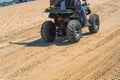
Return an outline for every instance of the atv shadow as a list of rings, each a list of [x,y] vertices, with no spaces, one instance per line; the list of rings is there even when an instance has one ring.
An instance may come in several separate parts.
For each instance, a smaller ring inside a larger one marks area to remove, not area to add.
[[[70,44],[71,44],[68,40],[62,39],[62,40],[59,38],[55,38],[57,39],[53,42],[47,43],[42,40],[43,39],[39,39],[29,42],[9,42],[12,44],[22,45],[30,47],[34,47],[32,46],[37,47],[45,47],[53,45],[62,46],[66,46]]]
[[[65,38],[57,37],[55,41],[53,42],[47,43],[42,40],[43,39],[39,39],[29,42],[9,42],[12,44],[22,45],[30,47],[45,47],[53,45],[60,46],[66,46],[71,44],[73,43],[71,43]],[[86,33],[81,34],[83,35],[84,36],[82,37],[87,36],[92,34],[88,32]]]
[[[84,36],[92,35],[92,33],[88,32],[81,34]]]

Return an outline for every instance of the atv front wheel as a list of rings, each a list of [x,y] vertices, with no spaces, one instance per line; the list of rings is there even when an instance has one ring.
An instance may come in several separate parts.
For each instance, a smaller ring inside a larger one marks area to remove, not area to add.
[[[99,30],[100,23],[99,16],[96,14],[92,14],[94,15],[91,15],[89,19],[91,26],[89,26],[89,29],[90,33],[97,33]]]
[[[79,41],[82,35],[82,29],[81,25],[78,20],[72,20],[68,23],[66,33],[67,33],[67,37],[69,41],[74,43]]]
[[[53,42],[55,40],[56,34],[56,28],[55,24],[51,21],[45,21],[42,25],[41,29],[41,33],[42,39],[46,42]]]

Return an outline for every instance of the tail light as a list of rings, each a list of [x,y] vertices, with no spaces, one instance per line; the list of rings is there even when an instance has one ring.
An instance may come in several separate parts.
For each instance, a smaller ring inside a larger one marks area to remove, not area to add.
[[[62,17],[58,17],[57,20],[58,21],[60,22],[64,19]]]

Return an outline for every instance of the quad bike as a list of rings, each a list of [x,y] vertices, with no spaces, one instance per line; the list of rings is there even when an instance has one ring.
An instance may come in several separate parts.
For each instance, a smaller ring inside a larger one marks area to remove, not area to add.
[[[42,39],[46,42],[53,42],[55,40],[56,36],[66,36],[69,41],[73,43],[78,42],[82,36],[82,28],[84,27],[83,23],[82,14],[81,16],[81,11],[76,10],[75,7],[67,7],[67,9],[63,10],[59,9],[61,8],[55,7],[57,8],[48,8],[44,11],[49,13],[49,18],[50,18],[54,19],[54,23],[53,21],[45,21],[42,25],[41,29],[41,33]],[[99,30],[100,23],[99,16],[96,14],[92,14],[89,19],[90,20],[88,20],[91,25],[92,26],[88,26],[88,28],[91,34],[92,33],[97,33]],[[87,15],[91,13],[90,8],[89,10],[89,5],[88,3],[84,3],[83,6],[85,8],[86,12]]]

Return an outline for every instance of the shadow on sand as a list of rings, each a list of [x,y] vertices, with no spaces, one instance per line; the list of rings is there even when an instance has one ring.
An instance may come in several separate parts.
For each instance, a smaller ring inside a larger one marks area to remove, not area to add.
[[[30,47],[46,47],[52,45],[62,46],[66,46],[71,44],[73,43],[70,43],[67,39],[59,37],[57,38],[56,39],[54,42],[48,43],[44,42],[42,39],[38,39],[34,41],[30,42],[9,42],[12,44],[22,45]],[[91,33],[87,32],[88,33],[83,33],[83,37],[86,36],[91,35]]]

